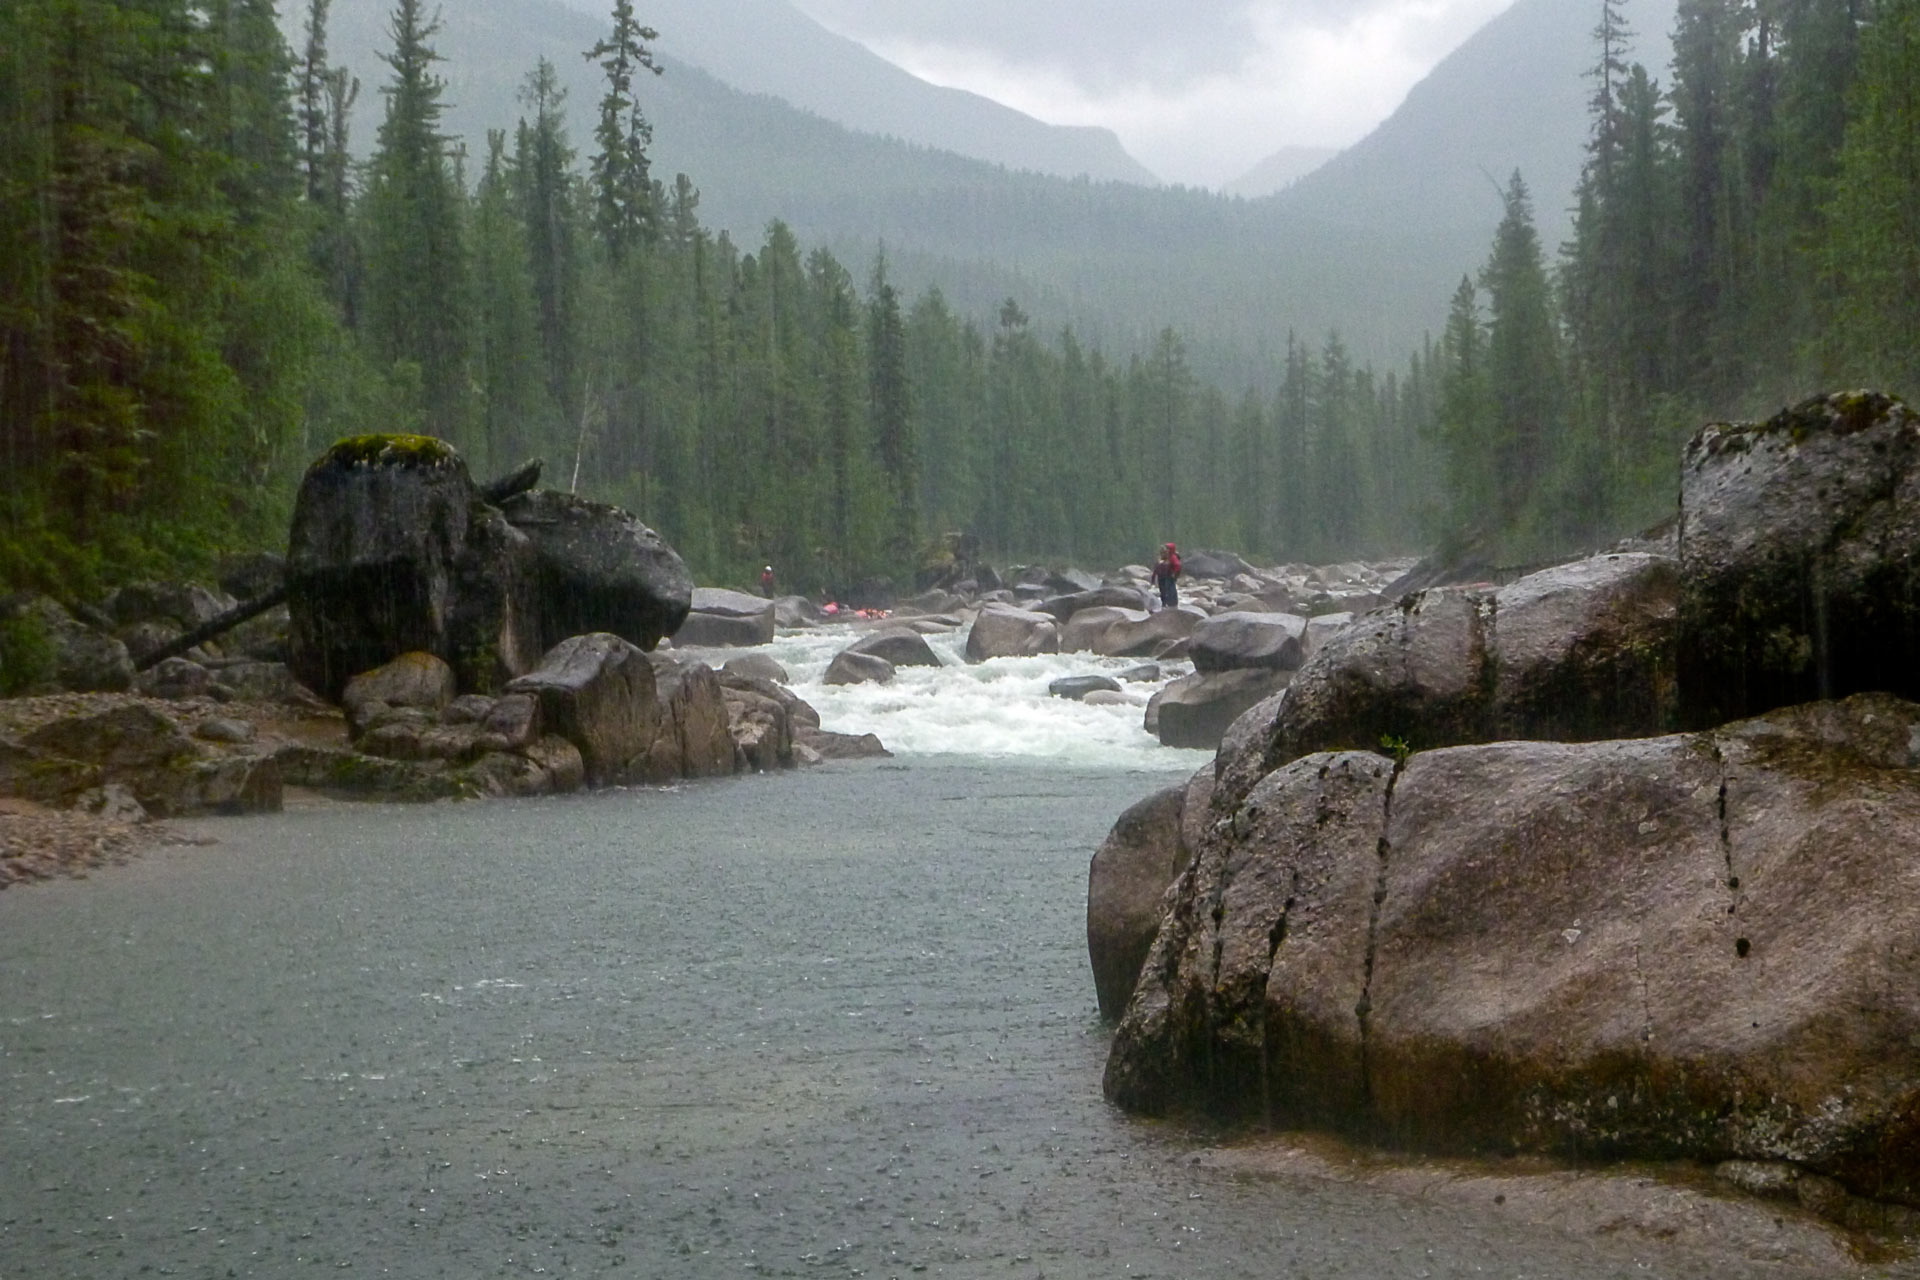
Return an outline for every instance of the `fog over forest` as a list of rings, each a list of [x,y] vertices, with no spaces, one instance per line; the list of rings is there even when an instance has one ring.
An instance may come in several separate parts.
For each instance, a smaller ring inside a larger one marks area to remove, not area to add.
[[[1167,536],[1277,562],[1474,545],[1498,561],[1522,563],[1626,534],[1665,513],[1679,442],[1705,418],[1764,412],[1825,386],[1912,384],[1916,326],[1912,0],[1799,0],[1764,12],[1726,0],[1518,0],[1465,38],[1371,134],[1274,195],[1251,200],[1156,184],[1107,131],[1048,126],[975,95],[930,87],[780,0],[617,5],[601,16],[537,0],[473,0],[438,15],[420,3],[155,0],[133,12],[100,0],[23,0],[0,14],[5,49],[0,423],[13,476],[0,529],[0,576],[17,585],[93,583],[278,540],[301,469],[334,438],[401,427],[446,437],[483,473],[540,454],[585,492],[643,512],[709,581],[735,581],[773,559],[803,588],[910,575],[923,546],[950,529],[975,532],[995,557],[1126,562]],[[782,76],[816,86],[800,108],[771,94]]]

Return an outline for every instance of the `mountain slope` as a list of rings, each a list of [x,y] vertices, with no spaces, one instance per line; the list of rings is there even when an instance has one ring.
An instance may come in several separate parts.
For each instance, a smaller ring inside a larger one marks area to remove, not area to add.
[[[1290,209],[1320,219],[1346,219],[1381,228],[1423,223],[1439,228],[1490,230],[1503,214],[1500,193],[1512,171],[1519,168],[1532,190],[1543,242],[1552,249],[1566,238],[1588,130],[1589,68],[1595,56],[1591,33],[1598,20],[1597,0],[1519,0],[1444,59],[1410,94],[1391,117],[1360,142],[1304,178],[1278,198]],[[1623,7],[1639,35],[1637,57],[1661,76],[1668,61],[1676,0],[1641,0]]]
[[[1277,193],[1323,165],[1338,153],[1335,149],[1303,146],[1288,146],[1267,157],[1239,177],[1221,187],[1224,194],[1256,199]]]

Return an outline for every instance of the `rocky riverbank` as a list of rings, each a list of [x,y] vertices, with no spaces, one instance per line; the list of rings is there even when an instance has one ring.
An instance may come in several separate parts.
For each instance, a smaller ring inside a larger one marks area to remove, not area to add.
[[[1810,401],[1766,423],[1709,426],[1687,451],[1674,549],[1624,551],[1495,586],[1418,591],[1354,620],[1305,663],[1287,689],[1233,724],[1210,770],[1124,817],[1091,869],[1087,930],[1103,1011],[1124,1009],[1106,1074],[1107,1094],[1121,1105],[1340,1132],[1398,1150],[1684,1160],[1717,1170],[1730,1185],[1799,1202],[1829,1217],[1913,1228],[1920,1184],[1920,820],[1920,416],[1887,397],[1857,392]]]

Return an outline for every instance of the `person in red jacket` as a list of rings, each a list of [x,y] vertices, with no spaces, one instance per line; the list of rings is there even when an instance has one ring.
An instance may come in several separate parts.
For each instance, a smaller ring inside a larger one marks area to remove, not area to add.
[[[772,565],[766,565],[759,579],[761,594],[766,598],[770,599],[774,597],[776,581]]]
[[[1152,577],[1158,588],[1163,607],[1170,608],[1178,605],[1177,579],[1181,571],[1181,563],[1174,543],[1165,543],[1159,559],[1153,568]]]

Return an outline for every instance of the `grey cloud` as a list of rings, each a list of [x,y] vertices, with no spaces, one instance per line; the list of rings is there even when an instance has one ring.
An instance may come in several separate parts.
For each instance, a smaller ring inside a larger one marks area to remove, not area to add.
[[[1404,4],[1405,0],[1155,0],[795,0],[799,6],[830,26],[862,39],[916,41],[989,51],[1010,62],[1047,65],[1068,72],[1093,87],[1119,82],[1178,85],[1199,76],[1235,70],[1255,48],[1254,11],[1274,15],[1285,25],[1347,20]]]

